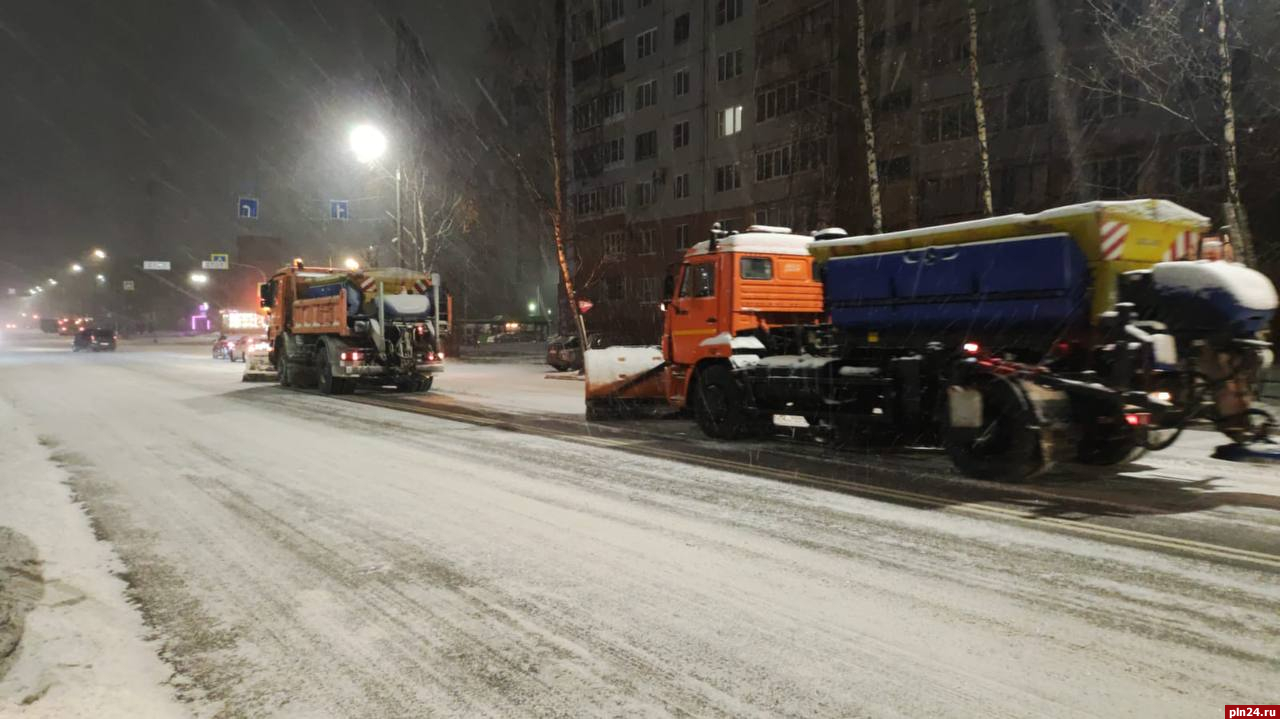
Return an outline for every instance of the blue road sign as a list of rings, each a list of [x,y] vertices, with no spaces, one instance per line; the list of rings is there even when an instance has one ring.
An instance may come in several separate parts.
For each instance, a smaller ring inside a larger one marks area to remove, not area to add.
[[[238,216],[242,219],[258,219],[259,203],[258,198],[241,197],[238,201]]]
[[[330,218],[334,220],[349,220],[349,205],[347,200],[330,200]]]

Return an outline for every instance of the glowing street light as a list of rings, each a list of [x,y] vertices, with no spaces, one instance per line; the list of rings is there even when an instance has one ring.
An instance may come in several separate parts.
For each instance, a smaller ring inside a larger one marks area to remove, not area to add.
[[[192,272],[189,276],[190,282],[196,285],[203,285],[207,283],[209,279],[207,274],[199,272]]]
[[[386,153],[388,146],[387,136],[380,130],[371,124],[361,124],[352,129],[349,138],[351,148],[357,159],[364,164],[370,164],[378,160]],[[400,266],[404,265],[402,236],[403,230],[401,199],[402,167],[397,160],[395,174],[396,230],[395,243]]]
[[[349,257],[344,260],[344,265],[348,270],[353,271],[358,271],[360,268],[360,264],[355,258]]]
[[[70,267],[70,271],[74,274],[78,274],[82,272],[84,268],[81,264],[77,263],[73,263]]]
[[[537,305],[536,301],[530,301],[527,306],[529,314],[536,314],[537,310]]]
[[[366,124],[354,127],[349,136],[350,147],[359,161],[363,163],[371,163],[379,159],[385,154],[388,144],[386,135],[376,127]]]
[[[106,259],[107,255],[103,250],[99,248],[95,248],[91,253],[94,258],[100,260]]]
[[[48,285],[52,287],[52,286],[56,286],[58,283],[56,279],[50,278],[47,281]]]
[[[99,284],[103,284],[106,282],[106,278],[104,274],[97,274],[95,278]]]

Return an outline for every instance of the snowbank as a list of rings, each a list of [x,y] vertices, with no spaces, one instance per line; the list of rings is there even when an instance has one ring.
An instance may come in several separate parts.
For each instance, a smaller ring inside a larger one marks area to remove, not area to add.
[[[87,517],[73,501],[65,481],[67,474],[49,459],[48,451],[28,429],[28,422],[5,401],[0,401],[0,481],[0,525],[28,538],[39,556],[39,572],[28,572],[40,585],[34,607],[25,618],[25,630],[8,673],[0,677],[0,717],[192,717],[166,685],[174,671],[157,657],[158,644],[143,639],[147,631],[137,610],[125,599],[126,584],[116,575],[124,567],[109,546],[95,539]]]

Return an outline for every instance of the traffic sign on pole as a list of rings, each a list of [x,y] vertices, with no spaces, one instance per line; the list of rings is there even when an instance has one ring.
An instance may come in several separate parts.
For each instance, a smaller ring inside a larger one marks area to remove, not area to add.
[[[345,200],[330,200],[330,219],[344,221],[349,219],[349,201]]]
[[[143,261],[143,269],[149,271],[171,271],[171,261]]]
[[[229,254],[225,253],[212,253],[209,260],[202,262],[202,268],[208,270],[226,270],[230,268]]]
[[[251,197],[240,197],[238,200],[238,216],[242,219],[257,219],[259,211],[259,199]]]
[[[122,281],[122,291],[135,291],[135,282],[132,280],[126,280]]]

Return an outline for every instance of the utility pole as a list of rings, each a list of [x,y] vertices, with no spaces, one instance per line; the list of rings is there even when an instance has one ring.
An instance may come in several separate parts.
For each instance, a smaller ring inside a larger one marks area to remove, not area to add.
[[[403,268],[405,264],[403,248],[402,200],[401,202],[402,166],[401,162],[397,161],[395,176],[396,230],[395,240],[397,252],[397,266]]]

